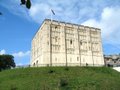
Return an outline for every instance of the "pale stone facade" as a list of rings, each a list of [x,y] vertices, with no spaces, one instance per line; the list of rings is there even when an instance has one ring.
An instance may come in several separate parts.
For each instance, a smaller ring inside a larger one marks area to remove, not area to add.
[[[102,49],[101,36],[101,31],[100,29],[86,26],[74,24],[62,22],[57,21],[53,20],[45,19],[38,31],[35,35],[32,41],[31,56],[31,66],[66,66],[64,65],[71,66],[80,66],[86,65],[103,66],[104,64],[103,53]]]

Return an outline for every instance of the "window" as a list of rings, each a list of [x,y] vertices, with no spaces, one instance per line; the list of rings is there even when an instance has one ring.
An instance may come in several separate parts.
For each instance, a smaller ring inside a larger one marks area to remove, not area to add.
[[[57,42],[57,35],[55,38],[55,42]]]
[[[77,61],[79,61],[79,57],[77,57]]]
[[[35,66],[35,63],[32,65]]]
[[[58,46],[58,50],[60,50],[60,46]]]
[[[37,66],[38,65],[38,61],[36,61]]]
[[[57,46],[55,46],[55,50],[57,50]]]
[[[57,58],[55,58],[56,63],[57,62]]]
[[[72,58],[70,58],[70,62],[72,62]]]
[[[91,49],[89,45],[89,51]]]
[[[80,40],[80,45],[82,45],[82,42]]]
[[[55,26],[55,29],[57,29],[57,26]]]
[[[72,40],[70,40],[70,44],[72,44]]]
[[[47,43],[49,46],[49,41]]]

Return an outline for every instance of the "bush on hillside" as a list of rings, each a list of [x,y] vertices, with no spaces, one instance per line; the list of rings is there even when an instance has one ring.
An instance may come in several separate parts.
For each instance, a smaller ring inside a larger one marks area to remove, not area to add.
[[[51,69],[47,72],[50,73],[54,73],[55,71]]]
[[[68,85],[68,81],[67,78],[61,78],[60,81],[59,85],[60,83],[60,87],[64,87]]]
[[[64,70],[69,71],[69,68],[67,67],[64,68],[66,69]]]
[[[0,55],[0,72],[2,70],[14,68],[16,66],[14,61],[14,57],[11,55]]]

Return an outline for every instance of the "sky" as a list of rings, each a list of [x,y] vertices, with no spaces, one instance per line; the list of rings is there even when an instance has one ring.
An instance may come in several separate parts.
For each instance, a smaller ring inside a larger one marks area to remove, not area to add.
[[[120,0],[31,0],[32,4],[32,8],[28,9],[23,5],[19,5],[21,0],[0,0],[0,11],[3,15],[0,16],[0,54],[10,54],[14,56],[15,61],[16,65],[26,65],[30,64],[31,41],[44,19],[52,17],[51,16],[51,8],[55,13],[55,15],[53,15],[53,19],[72,23],[79,24],[96,27],[101,29],[102,40],[103,46],[103,52],[108,55],[111,54],[116,54],[120,53]]]

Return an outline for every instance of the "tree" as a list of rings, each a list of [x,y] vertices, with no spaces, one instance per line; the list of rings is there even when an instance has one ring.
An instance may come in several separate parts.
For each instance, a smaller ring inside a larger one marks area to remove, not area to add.
[[[14,61],[14,57],[11,55],[0,55],[0,72],[2,70],[14,68],[16,66]]]
[[[21,4],[19,5],[26,5],[26,8],[30,9],[31,7],[31,1],[29,0],[21,0]]]
[[[31,7],[31,1],[29,0],[21,0],[21,4],[19,5],[26,5],[26,8],[30,9]],[[2,15],[2,12],[0,12],[0,15]]]

